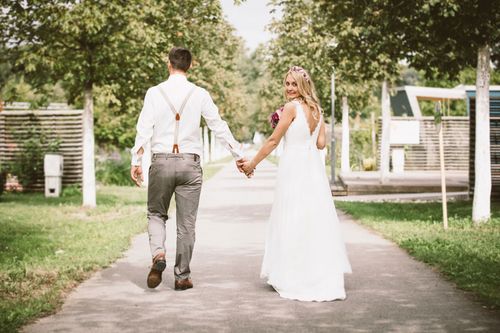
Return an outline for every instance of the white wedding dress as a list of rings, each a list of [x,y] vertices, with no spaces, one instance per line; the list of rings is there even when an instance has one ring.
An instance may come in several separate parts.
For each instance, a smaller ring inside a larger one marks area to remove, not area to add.
[[[296,116],[284,136],[284,149],[280,159],[274,200],[268,226],[265,251],[262,267],[261,275],[284,298],[306,301],[328,301],[346,298],[344,286],[344,273],[351,273],[351,268],[347,256],[322,157],[316,145],[320,124],[311,135],[304,110],[299,102],[294,102],[296,109]]]

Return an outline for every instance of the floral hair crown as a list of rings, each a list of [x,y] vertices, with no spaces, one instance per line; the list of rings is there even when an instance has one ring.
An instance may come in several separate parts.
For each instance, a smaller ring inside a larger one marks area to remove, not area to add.
[[[288,73],[293,72],[300,73],[309,84],[310,80],[309,76],[306,71],[302,67],[298,66],[293,66],[289,69]]]

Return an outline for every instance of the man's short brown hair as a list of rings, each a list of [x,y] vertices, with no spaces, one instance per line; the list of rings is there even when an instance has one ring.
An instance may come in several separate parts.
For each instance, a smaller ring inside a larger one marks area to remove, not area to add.
[[[187,72],[191,65],[192,57],[191,52],[187,49],[180,47],[173,47],[170,51],[168,56],[170,63],[174,69],[184,71],[182,72]]]

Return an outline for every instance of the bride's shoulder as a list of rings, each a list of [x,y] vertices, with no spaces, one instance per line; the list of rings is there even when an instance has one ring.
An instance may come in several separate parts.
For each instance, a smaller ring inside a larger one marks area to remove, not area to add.
[[[294,102],[288,102],[283,106],[283,110],[281,113],[281,117],[286,117],[292,119],[294,119],[296,115],[296,104],[295,106]]]
[[[289,101],[291,102],[287,102],[284,106],[284,111],[286,111],[295,112],[296,108],[296,105],[294,101]]]

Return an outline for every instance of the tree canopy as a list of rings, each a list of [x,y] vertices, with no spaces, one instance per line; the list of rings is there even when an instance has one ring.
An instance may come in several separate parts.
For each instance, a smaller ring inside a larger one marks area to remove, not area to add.
[[[0,43],[8,51],[2,54],[2,62],[12,64],[12,72],[21,73],[29,83],[38,89],[48,83],[62,82],[70,103],[81,105],[84,88],[93,87],[96,100],[96,135],[98,142],[130,147],[133,139],[133,129],[146,89],[166,79],[167,73],[165,59],[171,46],[185,46],[193,52],[194,60],[190,78],[210,91],[222,112],[238,130],[242,125],[244,99],[242,95],[241,79],[235,69],[243,42],[234,36],[232,27],[223,19],[219,1],[213,0],[158,1],[154,0],[110,1],[89,1],[83,2],[74,0],[37,2],[24,2],[1,0],[1,23],[2,33]]]

